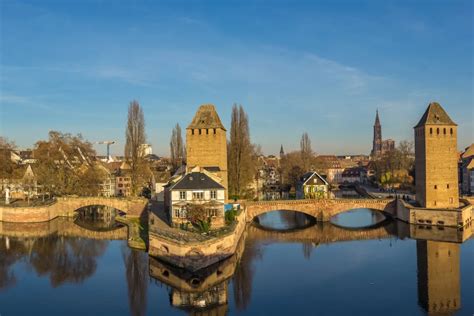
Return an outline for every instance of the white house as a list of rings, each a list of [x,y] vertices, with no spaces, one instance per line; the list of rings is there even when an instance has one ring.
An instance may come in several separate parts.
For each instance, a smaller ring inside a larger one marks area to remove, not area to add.
[[[165,186],[165,206],[168,211],[169,220],[173,226],[178,226],[179,224],[188,222],[187,215],[187,211],[190,206],[194,204],[198,204],[203,206],[207,215],[211,220],[211,226],[214,228],[224,226],[225,222],[224,210],[225,196],[225,188],[210,173],[204,170],[198,171],[192,171],[171,180],[169,184]]]

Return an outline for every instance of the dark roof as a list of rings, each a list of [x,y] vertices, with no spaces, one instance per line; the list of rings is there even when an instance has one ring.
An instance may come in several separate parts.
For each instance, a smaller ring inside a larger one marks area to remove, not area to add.
[[[221,171],[220,167],[216,166],[211,166],[207,167],[204,167],[205,170],[211,172],[217,172]]]
[[[198,129],[215,128],[219,128],[225,130],[225,129],[215,109],[214,105],[211,104],[201,105],[195,115],[192,121],[186,129]]]
[[[192,172],[187,174],[172,187],[173,190],[183,190],[204,189],[224,189],[224,187],[220,184],[205,174],[200,172]]]
[[[418,123],[415,127],[420,127],[426,125],[451,125],[455,126],[458,125],[454,123],[439,103],[431,102],[428,107],[424,114]]]
[[[319,184],[321,183],[325,185],[328,185],[327,180],[316,172],[307,172],[302,176],[300,180],[302,184],[304,184],[309,180],[312,178],[313,178],[317,179],[317,183]]]

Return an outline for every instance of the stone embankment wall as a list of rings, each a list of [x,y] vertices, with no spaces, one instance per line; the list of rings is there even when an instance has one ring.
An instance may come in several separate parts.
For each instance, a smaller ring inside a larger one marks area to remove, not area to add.
[[[177,266],[188,270],[195,271],[220,261],[232,255],[236,252],[237,246],[242,235],[245,229],[246,221],[246,213],[244,209],[236,218],[237,223],[234,230],[225,235],[201,241],[185,241],[171,238],[152,232],[149,235],[149,254]]]
[[[411,224],[424,225],[430,226],[432,225],[452,227],[463,227],[472,225],[472,205],[467,199],[461,199],[460,208],[452,209],[433,209],[416,207],[400,199],[397,202],[397,207],[396,218]]]
[[[56,203],[43,206],[25,207],[0,206],[0,222],[31,223],[49,221],[58,217],[73,217],[76,210],[86,206],[99,205],[109,206],[124,212],[129,216],[140,216],[146,208],[147,200],[142,198],[116,198],[94,197],[63,197],[57,199]]]

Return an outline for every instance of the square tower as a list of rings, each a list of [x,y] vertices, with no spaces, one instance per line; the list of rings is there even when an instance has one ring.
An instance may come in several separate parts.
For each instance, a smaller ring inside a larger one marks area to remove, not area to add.
[[[458,208],[459,204],[458,172],[457,167],[458,158],[457,155],[457,126],[443,109],[439,103],[431,102],[418,124],[414,127],[415,133],[415,162],[416,184],[416,198],[421,207],[428,208]]]
[[[226,131],[216,111],[214,105],[210,104],[206,104],[199,107],[192,121],[189,125],[186,130],[187,172],[189,172],[195,167],[201,167],[214,174],[222,180],[221,184],[225,187],[225,198],[227,199],[228,182],[227,169],[227,144]]]

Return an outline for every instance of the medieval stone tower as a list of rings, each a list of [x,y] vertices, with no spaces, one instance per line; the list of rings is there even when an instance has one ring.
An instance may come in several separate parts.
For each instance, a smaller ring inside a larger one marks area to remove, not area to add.
[[[188,172],[195,167],[201,167],[214,174],[221,179],[221,183],[226,189],[226,199],[227,197],[228,182],[227,169],[227,144],[226,131],[215,109],[214,105],[208,104],[206,105],[201,105],[197,111],[192,121],[186,129],[187,170]]]
[[[415,161],[416,183],[416,198],[421,207],[428,208],[457,208],[459,204],[457,157],[457,126],[443,109],[439,103],[431,102],[418,124],[414,127],[415,133]]]
[[[380,157],[382,153],[382,133],[380,121],[379,119],[378,110],[376,111],[376,115],[375,122],[373,128],[373,146],[371,154],[372,157]]]

